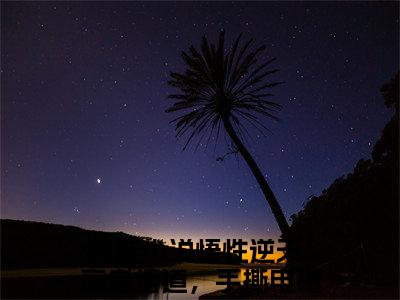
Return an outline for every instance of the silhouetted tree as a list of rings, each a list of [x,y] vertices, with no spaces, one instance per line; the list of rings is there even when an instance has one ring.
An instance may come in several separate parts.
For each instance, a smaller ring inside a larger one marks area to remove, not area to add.
[[[385,105],[389,108],[394,107],[395,111],[398,116],[399,112],[399,73],[398,71],[394,78],[392,78],[390,82],[382,86],[381,90],[380,90],[384,98]]]
[[[398,157],[390,154],[399,153],[399,147],[398,143],[392,142],[398,137],[399,133],[399,73],[398,71],[394,78],[389,83],[382,86],[381,91],[384,98],[385,105],[389,108],[394,108],[395,113],[391,120],[384,128],[382,134],[380,138],[374,147],[372,154],[372,157],[376,163],[377,162],[385,158],[392,158],[394,164],[398,165]]]
[[[225,51],[224,44],[224,32],[222,31],[219,36],[218,46],[209,43],[207,38],[203,36],[200,52],[192,45],[187,53],[182,51],[182,57],[187,66],[184,74],[171,72],[169,84],[181,90],[182,94],[172,94],[167,97],[176,101],[166,112],[184,111],[184,114],[171,121],[176,123],[177,138],[191,131],[189,137],[184,147],[184,150],[195,136],[199,137],[198,146],[209,130],[208,142],[215,130],[218,139],[221,123],[232,142],[237,152],[241,154],[253,173],[277,221],[283,236],[287,234],[289,226],[280,206],[274,194],[251,154],[243,143],[244,133],[248,131],[243,124],[244,120],[262,132],[267,128],[258,120],[257,115],[266,116],[273,119],[277,119],[272,112],[281,108],[279,104],[266,100],[271,94],[265,91],[283,82],[265,82],[265,78],[269,75],[275,73],[277,69],[265,70],[274,59],[258,64],[258,55],[267,48],[263,45],[253,51],[249,51],[252,39],[248,40],[244,45],[240,45],[241,36],[240,34],[229,51]]]

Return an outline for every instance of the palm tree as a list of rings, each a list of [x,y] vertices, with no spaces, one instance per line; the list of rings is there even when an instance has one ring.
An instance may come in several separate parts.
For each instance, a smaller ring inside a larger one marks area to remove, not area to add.
[[[230,138],[234,147],[234,152],[239,152],[247,163],[254,175],[277,221],[283,237],[287,236],[289,228],[287,221],[277,200],[269,185],[252,156],[242,141],[248,131],[241,121],[245,121],[263,133],[266,128],[258,119],[256,115],[266,116],[273,119],[278,119],[272,114],[276,110],[281,108],[279,104],[266,100],[271,95],[266,90],[283,82],[264,82],[267,76],[276,72],[276,69],[265,70],[275,58],[257,65],[257,56],[264,50],[265,46],[258,47],[253,51],[249,51],[252,39],[240,46],[241,35],[240,34],[229,51],[224,50],[224,30],[219,35],[218,47],[209,43],[206,37],[202,38],[201,50],[197,51],[193,44],[189,49],[188,53],[182,51],[182,57],[187,67],[185,74],[170,72],[171,80],[167,82],[173,87],[180,89],[181,94],[172,94],[167,97],[176,101],[166,112],[184,111],[184,114],[171,121],[176,124],[177,138],[191,131],[184,147],[185,150],[195,136],[199,136],[197,147],[209,131],[208,142],[215,131],[217,140],[220,131],[221,123]]]

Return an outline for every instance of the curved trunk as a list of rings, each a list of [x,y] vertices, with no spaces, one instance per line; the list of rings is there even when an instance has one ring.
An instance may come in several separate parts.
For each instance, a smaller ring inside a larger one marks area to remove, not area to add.
[[[253,173],[270,207],[281,231],[283,239],[287,237],[289,230],[289,226],[281,208],[264,176],[253,158],[247,149],[237,135],[228,117],[224,117],[226,118],[222,118],[224,126],[228,134],[241,154]]]

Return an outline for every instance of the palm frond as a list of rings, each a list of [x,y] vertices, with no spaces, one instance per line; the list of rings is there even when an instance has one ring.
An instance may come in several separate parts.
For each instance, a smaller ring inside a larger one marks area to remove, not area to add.
[[[244,140],[249,134],[245,123],[264,135],[264,131],[269,130],[259,119],[260,115],[276,120],[275,112],[281,108],[279,104],[268,100],[273,95],[267,91],[283,82],[267,81],[268,76],[277,73],[278,69],[268,69],[269,65],[276,59],[274,58],[262,63],[257,62],[259,55],[267,48],[263,45],[252,50],[253,38],[241,45],[241,35],[238,36],[229,50],[225,52],[225,34],[223,30],[219,36],[217,46],[209,42],[207,38],[203,36],[199,51],[192,44],[187,52],[183,51],[181,55],[186,65],[186,69],[184,73],[171,72],[168,84],[180,90],[180,93],[171,94],[166,97],[175,102],[165,111],[169,113],[183,111],[182,115],[170,121],[176,125],[176,136],[179,137],[188,134],[188,138],[185,144],[184,150],[195,137],[199,138],[196,145],[196,150],[206,137],[206,145],[210,142],[212,135],[216,132],[215,144],[220,133],[221,122],[225,118],[229,118],[233,123]]]

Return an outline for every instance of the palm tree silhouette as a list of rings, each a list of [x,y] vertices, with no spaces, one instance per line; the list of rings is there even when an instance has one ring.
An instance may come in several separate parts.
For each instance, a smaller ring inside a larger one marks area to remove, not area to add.
[[[273,114],[275,110],[280,109],[280,105],[265,99],[272,95],[265,90],[283,82],[265,82],[265,77],[277,71],[276,69],[265,70],[274,59],[258,64],[257,56],[265,49],[264,45],[251,52],[249,50],[252,40],[247,41],[244,45],[240,47],[240,34],[229,51],[224,50],[224,31],[220,32],[217,49],[214,44],[210,44],[204,35],[202,39],[201,51],[197,51],[193,45],[189,47],[189,53],[182,51],[182,57],[186,65],[186,70],[184,74],[170,72],[171,80],[167,82],[172,86],[181,90],[181,94],[172,94],[167,97],[176,101],[166,112],[184,111],[184,114],[171,121],[176,124],[177,137],[180,137],[191,131],[184,147],[185,150],[194,137],[200,137],[197,144],[196,149],[209,131],[207,144],[215,131],[217,140],[220,131],[221,123],[230,138],[234,147],[234,152],[239,152],[247,163],[259,184],[279,226],[283,237],[287,236],[289,228],[287,221],[275,196],[266,180],[252,156],[242,141],[248,132],[241,120],[247,122],[263,133],[267,128],[258,120],[257,115],[266,116],[270,118],[277,119]]]

